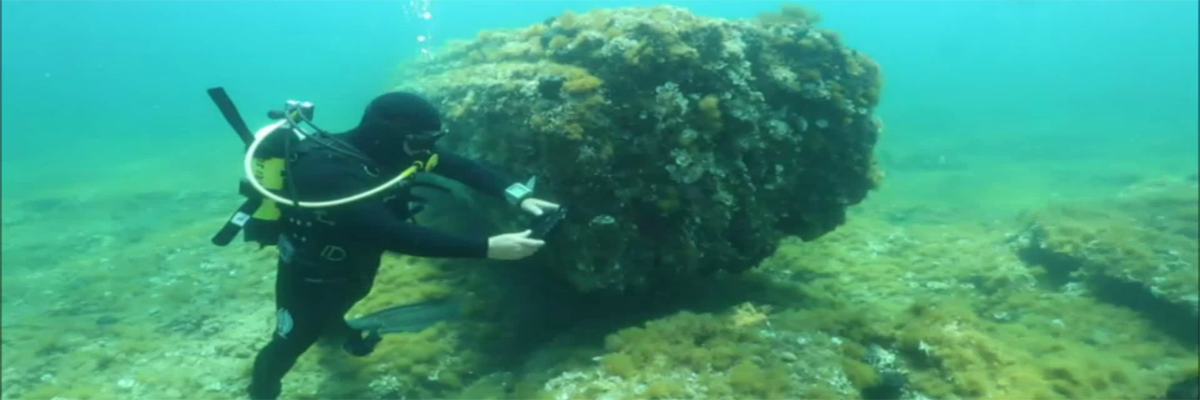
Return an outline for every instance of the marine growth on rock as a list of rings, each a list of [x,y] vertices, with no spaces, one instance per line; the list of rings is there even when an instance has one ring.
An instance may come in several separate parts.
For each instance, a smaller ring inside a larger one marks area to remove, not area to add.
[[[749,269],[771,254],[784,236],[814,239],[844,223],[846,207],[860,203],[881,178],[872,152],[883,124],[871,113],[880,99],[880,68],[871,58],[845,46],[837,33],[814,25],[817,19],[792,7],[747,21],[702,17],[678,7],[661,7],[604,9],[583,13],[567,12],[523,29],[482,32],[475,40],[451,43],[435,55],[404,65],[397,90],[413,91],[429,98],[443,110],[448,135],[442,142],[451,150],[500,167],[520,177],[538,176],[537,195],[568,205],[571,211],[540,256],[582,290],[630,291],[646,289],[670,280],[722,270],[733,272]]]

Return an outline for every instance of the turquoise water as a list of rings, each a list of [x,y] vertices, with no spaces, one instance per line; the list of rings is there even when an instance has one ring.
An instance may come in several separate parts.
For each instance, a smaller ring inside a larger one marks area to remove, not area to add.
[[[565,9],[584,10],[639,2],[533,2],[528,4],[458,1],[431,3],[436,18],[424,21],[406,13],[407,2],[305,2],[301,5],[278,2],[50,2],[16,1],[4,4],[3,132],[4,188],[11,194],[37,182],[102,179],[123,163],[170,154],[204,155],[189,167],[208,166],[235,176],[232,164],[220,156],[237,152],[236,142],[204,94],[205,87],[225,86],[250,119],[292,97],[320,103],[320,118],[330,130],[348,128],[370,96],[386,88],[395,65],[418,52],[414,36],[427,33],[435,41],[473,37],[480,29],[511,28],[538,22]],[[889,127],[882,149],[898,152],[944,146],[970,157],[1018,157],[1023,154],[1111,159],[1133,157],[1194,157],[1196,145],[1196,1],[1110,2],[813,2],[824,15],[824,26],[841,31],[849,43],[884,65],[885,92],[879,112]],[[683,2],[698,14],[741,19],[778,8],[774,2]],[[72,160],[90,165],[82,169],[51,160]]]
[[[674,4],[708,17],[740,19],[779,9],[780,2],[480,1],[384,2],[4,1],[1,6],[0,162],[6,241],[22,236],[22,243],[4,246],[6,320],[30,303],[83,302],[70,288],[51,286],[48,301],[8,302],[36,294],[29,284],[65,284],[33,273],[40,267],[53,277],[56,268],[99,263],[99,257],[77,252],[79,241],[54,241],[66,231],[87,232],[89,243],[105,243],[106,229],[147,230],[127,252],[159,253],[166,247],[206,240],[211,222],[227,216],[240,172],[241,146],[204,91],[223,85],[252,127],[267,123],[266,112],[291,98],[316,102],[318,123],[327,130],[341,131],[354,127],[365,104],[396,82],[397,65],[453,39],[473,39],[481,30],[523,28],[569,10]],[[889,178],[865,203],[870,207],[940,207],[979,221],[1003,219],[1062,200],[1112,198],[1127,185],[1164,176],[1196,179],[1198,153],[1198,3],[1194,1],[866,1],[822,2],[804,2],[822,14],[821,26],[840,32],[846,44],[878,61],[885,77],[879,115],[887,126],[876,151]],[[118,218],[124,197],[177,191],[228,192],[230,199],[206,198],[162,206],[170,221],[148,217],[134,221]],[[259,282],[260,293],[235,308],[261,318],[270,287]],[[101,198],[100,209],[62,211],[59,203]],[[164,390],[139,393],[150,398],[188,393],[188,385],[163,383]],[[55,216],[27,216],[36,201],[62,213]],[[26,394],[39,387],[38,376],[15,384],[5,373],[6,386],[20,385]],[[78,284],[125,290],[100,275]],[[224,389],[201,392],[206,399],[231,395],[232,377]],[[259,259],[259,273],[270,273],[272,261]],[[34,371],[50,364],[3,365]],[[152,246],[156,236],[179,241]],[[131,279],[155,278],[129,272]],[[221,364],[237,368],[246,360]],[[109,384],[123,378],[96,378]]]

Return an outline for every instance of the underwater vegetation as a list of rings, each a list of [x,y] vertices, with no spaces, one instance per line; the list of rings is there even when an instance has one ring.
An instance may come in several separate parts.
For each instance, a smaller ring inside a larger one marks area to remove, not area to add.
[[[678,7],[600,9],[584,13],[567,12],[523,29],[484,31],[475,40],[452,43],[434,57],[405,64],[398,89],[420,93],[442,107],[449,134],[443,141],[449,149],[505,168],[521,177],[538,176],[538,193],[569,206],[571,211],[545,254],[549,265],[583,291],[635,292],[648,290],[678,278],[751,268],[773,252],[784,235],[813,240],[843,224],[847,206],[860,203],[881,178],[872,152],[883,125],[871,112],[878,103],[881,84],[880,68],[872,59],[846,46],[836,32],[816,26],[815,13],[790,5],[756,19],[735,21],[698,16]]]
[[[842,370],[842,357],[834,338],[819,334],[801,336],[771,328],[766,314],[760,314],[753,304],[747,303],[728,315],[697,314],[685,311],[663,319],[647,322],[644,327],[631,327],[608,336],[605,342],[606,355],[597,357],[599,366],[578,371],[566,372],[545,383],[543,397],[548,398],[635,398],[659,399],[686,398],[855,398],[854,382]]]
[[[1198,188],[1195,182],[1182,179],[1159,178],[1130,185],[1115,199],[1089,204],[1060,204],[1023,215],[1027,228],[1014,239],[1020,245],[1022,258],[1046,268],[1048,283],[1072,293],[1087,293],[1110,302],[1127,306],[1147,314],[1183,342],[1195,344],[1200,338],[1198,331],[1198,281],[1200,277],[1196,263],[1200,254],[1198,247]]]
[[[1195,260],[1196,184],[1173,178],[1161,178],[1130,185],[1112,200],[1058,204],[1024,214],[1010,223],[964,224],[948,229],[943,222],[895,230],[880,239],[865,238],[867,254],[853,252],[803,254],[800,264],[842,266],[855,262],[849,257],[898,258],[905,261],[859,262],[857,267],[818,272],[838,279],[861,280],[862,288],[841,295],[874,305],[875,320],[894,321],[871,329],[877,342],[889,343],[907,363],[909,388],[934,398],[1165,398],[1171,387],[1194,382],[1197,376],[1195,324],[1196,265],[1178,265],[1168,270],[1160,269],[1161,260],[1141,257],[1145,248],[1176,246],[1186,259]],[[1124,285],[1116,295],[1108,279],[1136,282],[1125,272],[1119,277],[1090,276],[1085,270],[1062,271],[1063,266],[1043,262],[1056,257],[1030,256],[1032,247],[1054,252],[1097,239],[1122,251],[1099,251],[1096,242],[1089,247],[1099,256],[1071,262],[1097,276],[1119,264],[1123,272],[1137,267],[1158,271],[1145,282],[1163,285],[1176,278],[1175,298],[1146,284],[1140,291]],[[906,291],[900,285],[924,289],[924,293],[896,296]],[[1143,299],[1154,292],[1161,300],[1147,304]],[[1100,233],[1141,233],[1126,237],[1106,236]],[[874,297],[891,293],[890,301],[881,303]],[[1030,237],[1057,237],[1055,243]],[[899,277],[895,283],[884,280]]]
[[[1195,182],[1158,178],[1131,185],[1113,200],[1095,204],[1071,203],[1033,211],[1011,221],[978,221],[950,210],[914,211],[880,204],[854,208],[846,225],[814,242],[786,237],[777,251],[753,269],[737,274],[716,274],[700,286],[677,288],[640,306],[664,311],[570,330],[514,361],[497,348],[512,343],[508,304],[482,288],[498,284],[468,265],[388,255],[373,292],[348,317],[395,305],[455,295],[469,298],[463,318],[419,332],[386,336],[374,355],[352,358],[336,345],[321,344],[303,357],[287,379],[289,398],[540,398],[544,399],[777,398],[949,398],[1139,399],[1186,397],[1198,376],[1195,340],[1189,343],[1150,309],[1108,298],[1090,277],[1112,266],[1080,266],[1090,273],[1064,273],[1027,255],[1030,217],[1051,233],[1042,242],[1094,240],[1093,234],[1118,225],[1148,235],[1119,241],[1127,247],[1186,244],[1171,238],[1194,235]],[[270,338],[275,250],[238,245],[214,254],[207,239],[230,205],[213,204],[214,218],[170,227],[147,225],[140,239],[99,225],[81,225],[80,236],[110,237],[78,248],[75,257],[42,257],[28,246],[43,240],[50,251],[74,242],[53,242],[37,222],[128,207],[195,207],[212,202],[210,194],[169,198],[151,194],[118,199],[62,199],[6,205],[7,232],[24,232],[25,238],[5,240],[18,261],[58,260],[41,268],[5,268],[3,359],[4,399],[233,398],[240,396],[255,351]],[[1132,270],[1139,263],[1110,255],[1100,259]],[[590,314],[604,305],[564,304],[565,308]],[[1087,218],[1049,218],[1070,210],[1086,210]],[[1150,275],[1144,285],[1167,285]],[[1051,227],[1072,223],[1078,232]],[[564,301],[551,295],[540,301]],[[890,216],[904,210],[902,221]]]
[[[222,214],[237,202],[225,193],[203,191],[122,193],[108,195],[49,197],[5,204],[3,328],[3,399],[224,398],[234,396],[241,366],[253,357],[256,343],[246,338],[267,337],[269,329],[270,304],[269,285],[274,265],[271,252],[239,247],[226,254],[215,254],[207,240],[217,220],[196,219],[196,213]]]

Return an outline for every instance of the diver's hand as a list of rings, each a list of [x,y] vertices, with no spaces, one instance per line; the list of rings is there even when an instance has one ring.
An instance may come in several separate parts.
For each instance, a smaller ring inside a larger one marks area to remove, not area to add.
[[[530,238],[531,230],[527,230],[522,232],[497,235],[489,238],[487,256],[490,259],[501,260],[517,260],[530,256],[544,245],[544,241]]]
[[[520,207],[524,210],[536,216],[541,216],[547,211],[551,211],[559,209],[560,205],[540,199],[530,197],[525,199],[520,203]]]

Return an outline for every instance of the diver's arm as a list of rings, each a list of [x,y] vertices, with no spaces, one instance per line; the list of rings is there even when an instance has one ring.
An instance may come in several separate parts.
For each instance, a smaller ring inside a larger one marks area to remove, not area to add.
[[[481,163],[447,152],[438,151],[439,163],[433,170],[447,177],[460,181],[475,189],[493,196],[500,197],[512,205],[516,206],[537,216],[549,211],[559,209],[559,205],[532,197],[533,188],[519,182],[514,183],[494,169],[487,167]]]
[[[359,204],[350,206],[338,213],[337,220],[343,225],[342,230],[359,241],[376,244],[389,251],[420,257],[455,258],[486,258],[488,254],[488,237],[471,237],[451,234],[416,225],[396,218],[389,210],[377,201],[366,200]]]
[[[505,190],[513,182],[494,169],[488,167],[481,163],[443,150],[437,151],[438,163],[432,172],[460,182],[480,192],[500,198],[505,198]]]
[[[331,229],[337,230],[334,234],[346,237],[358,242],[374,244],[386,250],[414,256],[448,258],[486,258],[488,253],[488,237],[470,237],[451,234],[415,225],[396,217],[386,205],[376,196],[326,209],[334,223]],[[304,182],[313,182],[308,191],[314,199],[341,198],[371,189],[371,183],[344,167],[326,164],[317,166],[307,171],[298,171],[298,175],[307,172]]]

